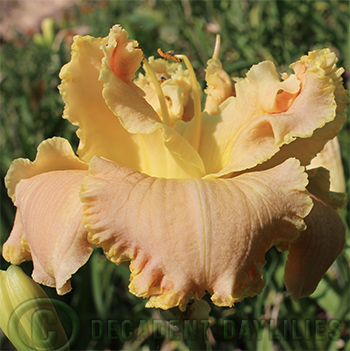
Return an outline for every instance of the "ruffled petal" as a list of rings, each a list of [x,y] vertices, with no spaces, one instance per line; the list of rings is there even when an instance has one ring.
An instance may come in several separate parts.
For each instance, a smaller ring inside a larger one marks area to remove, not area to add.
[[[202,161],[196,150],[192,147],[190,143],[174,129],[163,124],[155,110],[147,102],[142,95],[142,90],[135,85],[131,80],[126,81],[125,76],[120,77],[115,74],[116,69],[112,70],[110,63],[113,57],[119,53],[113,54],[118,48],[120,35],[124,38],[124,31],[118,26],[114,26],[111,30],[109,38],[109,45],[103,49],[105,55],[100,76],[100,80],[104,82],[103,95],[106,103],[120,121],[121,125],[132,135],[139,139],[140,151],[139,164],[133,168],[153,176],[169,178],[195,178],[203,176],[204,172],[204,166]],[[130,54],[135,50],[142,53],[137,42],[131,41],[135,43],[127,46]],[[127,166],[128,163],[121,163]],[[131,74],[127,75],[130,79]]]
[[[103,96],[108,106],[119,119],[121,123],[128,132],[133,134],[140,133],[152,133],[158,126],[158,122],[162,122],[154,109],[145,101],[143,91],[132,82],[136,71],[139,67],[143,57],[143,53],[137,41],[128,39],[128,33],[118,25],[111,28],[108,39],[108,46],[102,46],[104,55],[101,73],[99,79],[104,83]],[[135,57],[139,58],[136,66]],[[123,74],[124,70],[128,73]],[[121,55],[121,59],[117,58]],[[115,89],[114,94],[112,89]],[[120,67],[117,66],[122,63]]]
[[[54,138],[43,141],[39,146],[36,159],[32,162],[27,159],[17,159],[11,165],[5,179],[9,194],[17,208],[16,217],[13,229],[7,241],[3,247],[3,255],[5,259],[14,264],[19,264],[23,261],[32,259],[34,264],[33,279],[40,283],[56,287],[59,293],[64,293],[70,290],[69,278],[78,268],[86,262],[91,253],[92,245],[88,243],[86,238],[87,234],[82,225],[82,207],[79,197],[79,189],[83,178],[87,173],[88,165],[80,160],[74,153],[67,140],[60,138]]]
[[[263,62],[253,67],[248,73],[246,79],[240,81],[235,85],[236,97],[230,97],[220,106],[218,115],[214,117],[204,116],[204,131],[200,152],[208,172],[216,176],[222,176],[229,173],[241,171],[263,163],[264,169],[272,167],[291,157],[297,157],[305,166],[322,149],[326,141],[332,139],[338,132],[344,122],[343,110],[346,104],[346,91],[342,86],[341,75],[343,70],[336,67],[337,57],[328,49],[311,52],[293,65],[296,75],[283,75],[284,81],[280,81],[272,62]],[[269,163],[264,163],[275,155],[274,159]]]
[[[98,80],[102,66],[102,59],[104,55],[100,47],[108,44],[108,37],[104,38],[95,38],[88,36],[75,36],[72,48],[72,56],[71,61],[62,68],[60,75],[62,82],[59,87],[65,106],[63,117],[67,119],[73,124],[79,127],[77,132],[80,142],[77,152],[80,157],[87,162],[95,155],[108,158],[134,168],[138,169],[140,161],[140,147],[138,137],[131,135],[124,128],[116,117],[108,107],[102,95],[103,83]],[[123,50],[119,50],[121,54],[123,60]],[[126,72],[123,76],[125,80],[127,76]]]
[[[28,261],[31,260],[31,256],[30,252],[26,238],[24,234],[24,229],[20,213],[17,210],[14,223],[13,228],[9,237],[3,247],[2,253],[4,258],[8,261],[15,265],[18,265],[24,261]]]
[[[210,59],[207,64],[206,76],[207,88],[205,92],[207,95],[204,111],[208,113],[211,116],[215,116],[218,112],[218,106],[223,102],[229,97],[234,95],[233,82],[227,73],[222,69],[222,65],[219,59]]]
[[[143,52],[140,46],[136,40],[130,40],[127,31],[123,29],[120,25],[116,25],[111,28],[108,38],[108,44],[103,48],[104,52],[108,58],[108,65],[115,75],[134,90],[142,96],[143,95],[142,91],[138,89],[132,81],[135,77],[135,73],[138,69],[143,58]]]
[[[299,239],[293,243],[289,244],[289,253],[285,271],[285,285],[294,300],[307,296],[314,292],[319,282],[330,266],[343,249],[345,242],[345,227],[339,215],[329,206],[319,199],[313,196],[314,207],[311,212],[305,219],[307,226],[307,230],[301,233]]]
[[[306,190],[307,176],[297,160],[291,159],[273,169],[262,172],[245,174],[232,179],[208,180],[195,179],[179,180],[153,178],[107,160],[95,158],[90,163],[90,177],[86,178],[82,187],[81,199],[84,205],[84,223],[92,243],[103,248],[108,258],[117,264],[130,259],[131,279],[129,289],[135,295],[150,298],[146,306],[166,309],[176,306],[185,309],[188,298],[200,299],[207,290],[212,294],[212,299],[218,306],[230,306],[246,297],[261,293],[264,283],[261,267],[265,264],[264,255],[271,246],[282,241],[294,241],[305,227],[303,219],[310,211],[312,203]]]
[[[17,212],[15,224],[8,240],[3,247],[3,255],[6,260],[14,264],[18,264],[32,257],[34,268],[32,276],[36,282],[52,287],[56,286],[58,294],[67,293],[71,289],[69,279],[88,259],[92,251],[92,246],[87,240],[87,233],[82,224],[82,206],[79,196],[79,191],[83,178],[87,175],[87,171],[79,170],[71,170],[69,171],[53,171],[37,175],[19,182],[16,188],[16,202]]]
[[[138,43],[134,40],[130,40],[126,31],[119,26],[114,26],[107,38],[98,38],[77,36],[72,47],[72,60],[62,68],[60,75],[62,82],[59,88],[65,103],[64,117],[79,128],[77,132],[80,142],[77,153],[83,160],[88,161],[94,156],[104,157],[146,173],[161,177],[177,177],[182,178],[203,176],[204,166],[198,154],[185,139],[174,130],[162,125],[160,118],[144,98],[144,92],[132,82],[135,72],[140,65],[143,55]]]
[[[81,161],[74,153],[68,141],[59,137],[55,137],[41,142],[37,149],[37,154],[35,160],[32,162],[27,159],[20,158],[13,161],[5,177],[5,184],[9,195],[15,203],[16,199],[16,187],[20,180],[30,178],[36,175],[56,170],[67,170],[71,169],[80,170],[87,170],[88,166],[85,162]]]
[[[330,174],[330,190],[337,192],[345,192],[346,188],[344,172],[341,158],[339,142],[337,137],[327,142],[327,143],[322,151],[312,160],[310,165],[308,168],[324,167],[329,170]]]

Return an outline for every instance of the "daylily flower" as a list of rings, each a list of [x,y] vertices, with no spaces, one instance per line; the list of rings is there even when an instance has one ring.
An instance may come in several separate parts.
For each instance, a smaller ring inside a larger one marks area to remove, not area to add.
[[[70,276],[88,260],[94,245],[102,247],[107,257],[117,264],[130,260],[130,291],[137,296],[149,298],[147,306],[165,309],[177,306],[184,310],[189,299],[199,300],[207,290],[216,306],[230,306],[248,296],[253,296],[261,292],[265,283],[262,269],[265,263],[264,254],[274,245],[289,252],[285,273],[286,288],[294,299],[311,294],[324,274],[344,247],[344,226],[335,210],[344,205],[344,195],[329,192],[329,176],[324,168],[304,170],[328,141],[336,136],[344,123],[344,110],[347,100],[341,77],[343,69],[336,67],[337,57],[328,49],[313,51],[290,66],[296,73],[279,76],[272,62],[266,61],[252,67],[244,79],[235,79],[235,85],[224,70],[216,55],[208,62],[205,110],[201,112],[201,93],[190,62],[185,55],[174,55],[184,63],[169,63],[163,59],[144,59],[142,48],[119,26],[114,26],[106,38],[75,37],[71,60],[62,70],[60,91],[66,105],[63,116],[76,126],[80,142],[76,156],[67,141],[61,138],[48,139],[39,145],[37,157],[33,162],[24,159],[14,160],[6,177],[8,192],[17,207],[15,225],[3,251],[4,258],[15,264],[32,258],[34,265],[33,278],[38,282],[55,287],[60,294],[70,291]],[[143,60],[145,73],[134,80],[135,74]]]

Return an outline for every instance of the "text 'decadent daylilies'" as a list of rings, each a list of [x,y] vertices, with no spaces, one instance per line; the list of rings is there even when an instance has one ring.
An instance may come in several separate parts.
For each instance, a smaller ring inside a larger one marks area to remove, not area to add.
[[[17,208],[15,225],[3,251],[4,258],[15,264],[32,258],[34,265],[33,278],[40,283],[55,287],[60,294],[70,290],[70,276],[88,260],[94,245],[103,248],[107,258],[116,263],[130,261],[131,278],[129,289],[135,295],[149,298],[147,306],[165,309],[177,306],[184,310],[189,299],[199,299],[208,291],[217,306],[230,306],[246,297],[260,293],[265,283],[262,271],[265,253],[273,245],[289,252],[285,273],[285,286],[294,299],[309,295],[344,247],[344,227],[336,211],[345,204],[343,195],[329,191],[329,172],[323,168],[304,170],[326,143],[337,135],[344,122],[344,110],[347,100],[335,54],[327,49],[311,52],[292,65],[295,74],[283,74],[281,80],[272,62],[266,61],[252,67],[245,78],[233,83],[216,57],[208,61],[206,96],[205,110],[200,112],[200,91],[188,59],[180,55],[186,65],[153,58],[145,61],[141,47],[119,26],[114,26],[106,38],[75,37],[71,60],[62,70],[60,91],[66,105],[63,116],[76,126],[80,142],[76,156],[67,141],[61,138],[48,139],[40,144],[35,161],[20,159],[13,162],[5,180],[9,193]],[[133,79],[143,59],[145,73]]]

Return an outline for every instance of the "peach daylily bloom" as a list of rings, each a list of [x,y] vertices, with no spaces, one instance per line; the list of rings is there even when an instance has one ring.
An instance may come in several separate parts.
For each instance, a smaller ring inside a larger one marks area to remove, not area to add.
[[[262,269],[265,263],[264,254],[274,245],[289,252],[285,275],[286,288],[295,299],[311,294],[326,271],[344,247],[344,226],[336,211],[345,204],[343,195],[329,192],[329,176],[324,168],[304,170],[327,142],[339,133],[345,118],[343,112],[348,100],[341,79],[342,69],[336,67],[337,57],[328,49],[313,51],[292,65],[295,74],[283,74],[281,80],[272,62],[266,61],[252,67],[245,78],[233,83],[216,57],[208,62],[205,110],[201,111],[200,90],[191,65],[186,56],[177,55],[187,67],[160,59],[145,60],[140,46],[119,26],[114,26],[106,38],[75,37],[71,60],[62,70],[60,91],[66,105],[63,117],[78,127],[79,145],[76,156],[65,139],[57,138],[49,139],[40,144],[35,162],[15,159],[6,178],[6,186],[17,208],[15,226],[3,250],[4,258],[15,264],[31,258],[34,264],[33,278],[40,283],[56,287],[59,294],[70,290],[69,278],[90,256],[93,245],[102,247],[107,257],[117,264],[130,260],[130,291],[137,296],[149,298],[147,306],[165,309],[177,306],[184,310],[189,299],[199,299],[208,291],[217,306],[230,306],[246,297],[260,293],[265,283]],[[142,60],[146,73],[133,79]]]

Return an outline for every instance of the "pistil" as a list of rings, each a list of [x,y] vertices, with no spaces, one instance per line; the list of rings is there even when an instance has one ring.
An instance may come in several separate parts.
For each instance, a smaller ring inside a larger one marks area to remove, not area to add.
[[[213,54],[212,58],[215,59],[217,59],[219,56],[220,46],[221,42],[221,38],[219,34],[217,34],[216,37],[215,45]]]

